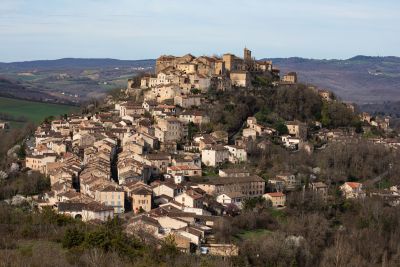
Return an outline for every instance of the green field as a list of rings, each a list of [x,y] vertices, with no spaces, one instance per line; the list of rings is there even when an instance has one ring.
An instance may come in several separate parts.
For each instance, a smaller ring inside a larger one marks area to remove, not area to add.
[[[266,229],[256,229],[254,230],[243,231],[236,236],[238,238],[242,240],[255,239],[257,239],[265,236],[270,234],[272,232]]]
[[[58,117],[59,115],[66,114],[79,111],[78,107],[63,105],[44,103],[28,101],[15,99],[7,98],[0,97],[0,113],[11,115],[14,118],[22,116],[26,118],[31,122],[38,124],[42,122],[45,117],[52,116]],[[22,125],[24,123],[15,122],[11,122],[11,126],[17,127]]]

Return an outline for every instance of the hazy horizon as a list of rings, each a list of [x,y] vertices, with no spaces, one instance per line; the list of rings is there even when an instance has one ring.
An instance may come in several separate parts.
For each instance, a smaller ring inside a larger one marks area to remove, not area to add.
[[[43,59],[19,60],[21,61],[0,61],[0,63],[10,64],[15,63],[31,62],[38,61],[52,61],[69,59],[86,60],[109,60],[130,61],[155,60],[161,55],[157,55],[156,57],[150,58],[127,59],[114,58],[104,57],[91,58],[79,57],[65,57],[61,58]],[[297,58],[309,60],[348,60],[355,57],[359,56],[372,57],[381,57],[379,58],[393,57],[400,58],[400,56],[393,56],[389,55],[383,56],[358,55],[353,56],[348,58],[308,58],[299,56],[279,57],[261,57],[256,59],[284,59]],[[185,54],[177,54],[179,55],[174,55],[177,56],[182,56]],[[237,54],[238,56],[242,56],[241,54]],[[193,55],[196,56],[202,56],[200,55]]]
[[[347,59],[358,55],[375,56],[400,56],[399,44],[400,2],[392,0],[375,1],[369,0],[323,0],[319,1],[305,0],[300,2],[293,0],[279,1],[275,0],[267,1],[255,0],[243,2],[222,0],[217,2],[209,0],[191,2],[180,0],[149,0],[145,1],[133,0],[51,0],[2,0],[0,7],[0,62],[15,62],[37,60],[51,60],[63,58],[109,58],[127,60],[151,59],[163,54],[182,55],[188,53],[196,55],[209,55],[231,52],[241,56],[243,47],[248,47],[256,58],[278,58],[297,57],[319,59]]]

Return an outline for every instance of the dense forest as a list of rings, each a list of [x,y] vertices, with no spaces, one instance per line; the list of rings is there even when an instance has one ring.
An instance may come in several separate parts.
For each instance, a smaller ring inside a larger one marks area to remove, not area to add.
[[[301,84],[291,86],[265,87],[255,90],[238,89],[228,92],[222,92],[212,91],[208,93],[208,97],[211,103],[206,109],[210,116],[213,129],[226,130],[231,133],[240,129],[247,117],[255,115],[260,123],[266,125],[276,128],[281,123],[285,121],[297,120],[309,123],[316,121],[321,121],[324,127],[332,128],[343,127],[353,127],[357,126],[358,120],[354,113],[341,102],[330,102],[322,101],[321,97],[313,90]]]

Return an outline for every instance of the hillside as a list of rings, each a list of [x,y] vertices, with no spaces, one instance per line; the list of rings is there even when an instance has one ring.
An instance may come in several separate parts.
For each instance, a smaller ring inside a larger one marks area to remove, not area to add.
[[[39,100],[48,99],[54,102],[73,103],[80,102],[95,97],[101,97],[110,89],[126,87],[126,81],[137,73],[154,71],[155,59],[140,60],[92,59],[82,59],[66,58],[57,60],[45,60],[9,63],[0,63],[0,95]],[[357,56],[346,60],[322,60],[298,58],[272,58],[274,65],[279,67],[282,73],[297,71],[300,82],[311,83],[333,91],[344,100],[358,103],[361,107],[373,112],[385,110],[387,106],[392,106],[387,112],[392,112],[397,107],[400,100],[400,58],[394,57],[377,57]]]
[[[20,62],[4,63],[0,63],[0,71],[11,71],[15,70],[22,71],[44,70],[65,69],[74,69],[97,68],[110,68],[129,67],[127,68],[136,67],[151,67],[155,64],[155,60],[151,59],[145,60],[129,60],[107,59],[94,59],[72,58],[62,58],[64,59],[50,60],[44,60],[28,61]]]
[[[297,71],[300,82],[311,83],[331,90],[344,100],[355,102],[359,104],[372,103],[381,103],[385,101],[400,101],[400,58],[396,57],[377,57],[357,56],[346,60],[321,60],[298,58],[272,58],[274,64],[280,68],[282,73],[286,73],[290,71]]]
[[[78,103],[90,99],[104,96],[109,89],[122,88],[126,86],[126,81],[137,73],[144,71],[151,71],[156,61],[152,60],[127,60],[105,59],[81,59],[65,58],[67,59],[33,61],[9,63],[0,63],[0,96],[14,97],[19,98],[62,103]]]
[[[13,80],[3,77],[0,76],[0,96],[7,97],[15,97],[29,99],[39,101],[45,101],[51,99],[52,99],[51,96],[47,94],[34,89],[28,88],[23,85],[17,81]]]
[[[68,114],[72,112],[79,112],[79,107],[73,106],[30,101],[8,98],[0,97],[0,120],[5,120],[11,123],[12,127],[20,127],[24,125],[29,122],[36,124],[41,123],[45,118],[49,116],[53,116],[57,117],[61,115]]]

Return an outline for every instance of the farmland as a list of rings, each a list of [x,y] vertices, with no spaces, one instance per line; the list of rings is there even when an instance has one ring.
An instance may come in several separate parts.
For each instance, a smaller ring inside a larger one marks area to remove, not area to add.
[[[0,63],[0,96],[39,101],[44,100],[48,102],[68,104],[73,103],[80,103],[93,98],[100,98],[105,96],[109,90],[126,87],[127,80],[142,72],[152,72],[155,64],[155,60],[137,60],[87,59],[59,59],[61,60],[38,61],[7,63]]]
[[[0,97],[0,113],[3,115],[7,115],[11,117],[11,126],[19,126],[24,123],[20,121],[34,122],[33,123],[37,124],[43,121],[43,119],[49,116],[54,116],[56,117],[63,114],[79,111],[79,108],[74,106],[45,103],[28,101],[9,98]]]

